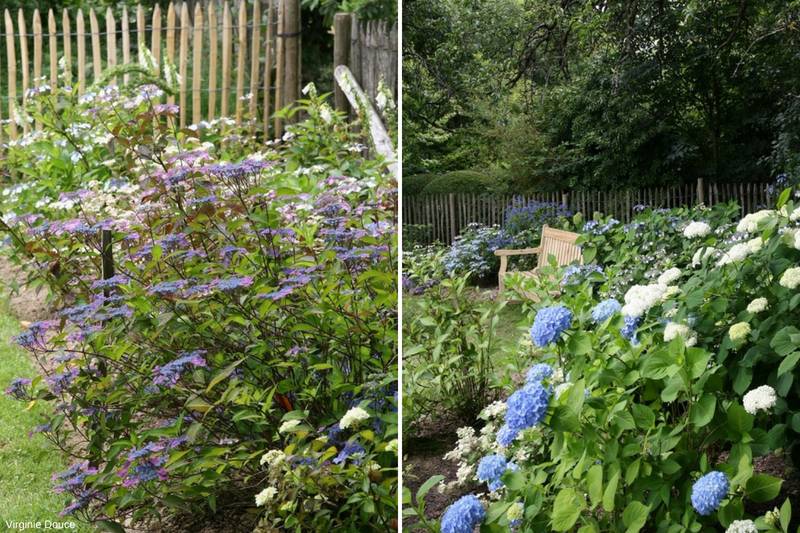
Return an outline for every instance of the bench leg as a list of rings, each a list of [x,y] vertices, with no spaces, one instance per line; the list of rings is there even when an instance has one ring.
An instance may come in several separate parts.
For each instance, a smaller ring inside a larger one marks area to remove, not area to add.
[[[502,299],[502,295],[504,291],[504,278],[506,274],[507,268],[508,256],[501,256],[500,261],[500,268],[498,274],[498,292],[497,299],[500,300]]]

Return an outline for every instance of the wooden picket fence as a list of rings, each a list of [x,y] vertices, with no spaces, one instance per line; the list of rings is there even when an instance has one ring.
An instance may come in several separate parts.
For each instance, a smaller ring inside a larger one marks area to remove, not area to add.
[[[283,123],[273,112],[296,100],[300,91],[300,0],[255,0],[251,6],[242,0],[232,9],[230,3],[211,0],[206,3],[196,2],[192,11],[186,2],[171,2],[164,12],[157,4],[149,14],[141,5],[130,11],[124,6],[118,22],[111,7],[105,11],[105,31],[101,31],[101,14],[90,8],[87,18],[81,9],[72,14],[65,8],[60,17],[51,10],[46,13],[18,11],[15,16],[6,9],[4,13],[4,25],[0,23],[0,45],[5,47],[5,66],[0,58],[0,87],[7,86],[7,98],[0,99],[0,119],[13,117],[13,106],[23,105],[28,97],[28,91],[43,82],[55,87],[59,82],[59,60],[64,58],[66,84],[76,83],[78,92],[83,95],[92,83],[101,78],[105,69],[138,61],[139,46],[149,47],[161,70],[162,58],[176,66],[180,77],[177,99],[180,107],[180,126],[230,115],[241,125],[246,114],[258,122],[265,135],[271,137],[281,136]],[[16,123],[10,121],[9,134],[13,139],[18,135]],[[22,123],[23,132],[27,132],[30,125]],[[175,97],[167,97],[168,103],[175,103]]]
[[[487,225],[502,225],[507,209],[528,204],[533,201],[553,203],[564,206],[574,213],[579,212],[590,218],[595,212],[613,216],[624,222],[629,222],[635,214],[637,206],[645,206],[657,208],[671,208],[704,204],[708,206],[733,201],[737,202],[743,215],[774,204],[777,198],[774,190],[767,183],[706,183],[701,179],[695,184],[691,184],[630,190],[547,192],[522,195],[503,195],[449,194],[404,196],[402,200],[402,226],[418,226],[414,240],[450,244],[471,222]]]

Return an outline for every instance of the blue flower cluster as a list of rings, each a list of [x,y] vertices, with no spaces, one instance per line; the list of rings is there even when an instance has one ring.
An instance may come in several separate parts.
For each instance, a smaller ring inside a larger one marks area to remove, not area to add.
[[[572,212],[564,206],[558,203],[542,202],[532,200],[525,204],[514,202],[505,210],[503,227],[506,232],[511,235],[517,235],[525,231],[539,231],[543,225],[547,224],[552,225],[557,223],[560,219],[572,216]]]
[[[516,438],[519,434],[519,431],[511,429],[507,424],[504,424],[498,431],[496,438],[498,444],[503,447],[508,447]]]
[[[507,470],[516,471],[518,468],[516,464],[508,462],[502,455],[496,454],[492,454],[482,458],[478,465],[477,472],[478,480],[487,482],[489,490],[493,492],[504,486],[500,478]]]
[[[596,273],[602,275],[604,270],[599,265],[593,264],[587,265],[570,265],[565,268],[561,282],[560,281],[561,286],[567,286],[576,285],[580,283],[590,275]]]
[[[162,366],[156,366],[153,371],[154,373],[153,384],[161,386],[174,387],[182,375],[190,366],[199,367],[206,367],[207,365],[203,357],[205,350],[196,350],[192,352],[185,352],[181,357]]]
[[[544,347],[557,340],[564,331],[569,328],[572,322],[573,314],[569,309],[563,306],[554,306],[541,309],[536,315],[530,332],[533,343],[539,347]]]
[[[462,497],[447,508],[441,519],[441,533],[472,533],[475,527],[485,519],[486,513],[478,498],[473,495],[467,495]]]
[[[360,464],[361,461],[360,456],[365,453],[365,448],[355,441],[347,441],[338,454],[333,460],[333,464],[340,464],[352,456],[359,456],[352,460],[356,464]]]
[[[622,306],[618,300],[612,298],[611,299],[607,299],[601,302],[594,307],[591,312],[593,321],[596,323],[602,323],[621,310]]]
[[[539,382],[552,376],[553,374],[553,369],[549,365],[542,363],[533,366],[528,370],[526,378],[527,383],[534,383]]]
[[[713,471],[698,479],[692,486],[691,502],[694,509],[701,515],[705,516],[714,512],[720,505],[723,499],[727,496],[729,489],[729,481],[724,473],[717,471]]]
[[[489,227],[478,224],[470,224],[466,230],[453,242],[450,248],[443,258],[442,263],[445,270],[448,274],[469,272],[478,277],[484,277],[494,272],[497,267],[497,258],[493,255],[495,250],[509,247],[514,245],[514,239],[505,232],[496,227]]]
[[[507,402],[507,410],[505,416],[505,424],[511,430],[520,431],[537,425],[544,419],[549,405],[550,393],[540,382],[527,383],[523,388],[516,391],[510,396]]]
[[[640,344],[637,337],[636,338],[636,333],[640,323],[641,317],[636,317],[624,316],[624,323],[620,330],[621,335],[626,339],[630,341],[633,346]]]

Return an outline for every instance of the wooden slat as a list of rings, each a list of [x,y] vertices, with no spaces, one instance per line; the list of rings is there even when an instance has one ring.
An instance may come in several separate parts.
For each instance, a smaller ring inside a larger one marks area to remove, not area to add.
[[[236,124],[241,126],[244,106],[242,98],[244,95],[244,81],[247,52],[247,5],[245,0],[240,0],[238,8],[238,38],[237,61],[236,101]]]
[[[93,81],[97,82],[100,78],[102,74],[102,68],[101,51],[99,25],[94,9],[90,9],[90,24],[92,48],[93,76]]]
[[[114,68],[117,64],[116,51],[116,22],[112,11],[110,7],[108,7],[106,13],[107,48],[107,68],[110,69]],[[117,80],[116,76],[109,81],[116,86]]]
[[[250,50],[251,54],[250,94],[249,107],[249,118],[252,122],[252,127],[255,128],[258,99],[258,90],[260,78],[259,76],[260,60],[260,26],[261,22],[260,2],[256,1],[253,5],[252,20],[252,38]]]
[[[22,81],[21,91],[23,107],[27,101],[27,92],[30,86],[29,75],[29,61],[28,52],[27,33],[25,19],[22,9],[18,10],[18,26],[20,50],[21,82]],[[27,121],[23,121],[23,129],[24,133],[28,133],[29,127]]]
[[[49,49],[50,83],[51,87],[55,89],[58,85],[58,44],[56,19],[52,8],[48,12],[48,33]]]
[[[208,121],[215,119],[217,93],[217,65],[218,43],[218,35],[216,7],[214,3],[210,3],[208,13],[209,37],[210,56],[209,61],[208,110]]]
[[[35,9],[33,17],[34,57],[33,68],[33,86],[38,88],[42,83],[42,79],[43,41],[43,32],[39,10]],[[35,123],[36,130],[41,128],[41,121],[37,119]],[[37,112],[42,108],[38,100],[36,106]]]
[[[269,0],[267,16],[267,24],[265,44],[265,69],[263,95],[263,128],[265,138],[269,138],[269,124],[270,112],[271,90],[272,72],[273,60],[272,56],[273,52],[273,0]]]
[[[11,139],[16,139],[17,135],[17,126],[15,121],[13,108],[17,105],[17,100],[16,81],[17,77],[16,70],[16,58],[13,21],[9,10],[6,8],[4,13],[6,37],[7,70],[8,82],[8,115],[10,119],[9,132]]]
[[[228,116],[230,93],[230,87],[231,83],[230,79],[231,67],[232,39],[232,21],[229,4],[226,0],[223,10],[223,24],[222,29],[223,33],[222,46],[222,82],[221,105],[221,114],[224,118]]]
[[[166,50],[165,65],[168,63],[174,66],[175,48],[176,20],[175,7],[173,2],[171,2],[168,7],[167,13],[166,40]],[[175,100],[174,96],[167,96],[167,103],[174,104]]]
[[[180,33],[179,70],[180,81],[179,88],[179,104],[180,108],[179,112],[180,126],[182,128],[186,125],[187,107],[187,77],[189,48],[189,35],[191,31],[191,27],[189,23],[189,13],[187,3],[184,1],[181,6],[180,22],[181,20]]]
[[[143,6],[141,4],[137,4],[136,15],[137,43],[137,51],[142,48],[147,46],[146,39],[146,29],[145,14]]]
[[[77,13],[76,32],[77,30],[77,65],[78,87],[78,94],[83,95],[86,89],[86,38],[84,17],[82,10],[79,9]]]
[[[198,124],[202,120],[201,109],[202,56],[203,48],[203,12],[200,3],[195,5],[193,41],[192,43],[193,49],[192,95],[192,119],[194,124]]]
[[[274,100],[275,104],[275,112],[279,111],[283,107],[284,57],[283,51],[284,49],[284,39],[282,35],[284,30],[284,15],[283,2],[279,1],[276,6],[277,20],[276,53],[275,96]],[[275,138],[280,138],[282,134],[282,127],[281,120],[276,114],[274,118],[274,124],[273,126]]]
[[[156,5],[153,10],[152,18],[151,43],[151,52],[153,55],[156,63],[159,67],[160,71],[163,72],[163,68],[161,68],[161,13],[160,6]]]
[[[65,82],[70,86],[72,82],[72,56],[71,33],[71,24],[68,10],[65,8],[62,13],[63,48],[64,52]]]
[[[123,8],[121,23],[122,57],[122,65],[130,65],[130,37],[129,16],[127,6],[126,4]],[[123,75],[123,81],[126,85],[129,80],[129,76],[127,73]]]

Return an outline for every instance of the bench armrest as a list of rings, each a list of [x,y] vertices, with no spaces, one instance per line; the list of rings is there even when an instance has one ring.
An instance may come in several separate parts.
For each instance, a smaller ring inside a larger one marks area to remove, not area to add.
[[[499,249],[494,251],[494,255],[499,257],[503,257],[525,255],[532,255],[540,253],[540,247],[534,247],[536,248],[512,249]]]

